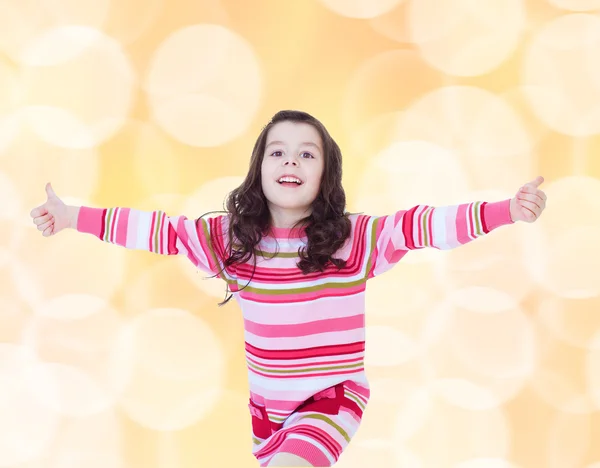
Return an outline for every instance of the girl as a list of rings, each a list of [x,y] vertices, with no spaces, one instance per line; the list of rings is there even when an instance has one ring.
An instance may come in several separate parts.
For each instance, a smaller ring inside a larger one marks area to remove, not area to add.
[[[126,208],[99,208],[66,206],[47,183],[47,202],[31,211],[34,224],[47,237],[69,227],[127,248],[142,249],[164,255],[184,254],[200,270],[224,279],[227,293],[238,301],[243,314],[250,394],[249,407],[252,425],[253,453],[261,466],[333,466],[358,429],[370,392],[364,369],[365,333],[365,293],[367,280],[388,271],[410,250],[428,247],[450,249],[463,245],[501,226],[519,221],[534,222],[545,208],[546,196],[539,188],[541,177],[523,186],[514,198],[492,203],[478,202],[435,208],[421,204],[383,217],[346,213],[340,149],[321,122],[305,112],[283,111],[277,113],[259,135],[252,153],[249,172],[244,182],[228,196],[225,214],[211,218],[190,220],[183,216],[171,217],[160,211],[147,212]]]

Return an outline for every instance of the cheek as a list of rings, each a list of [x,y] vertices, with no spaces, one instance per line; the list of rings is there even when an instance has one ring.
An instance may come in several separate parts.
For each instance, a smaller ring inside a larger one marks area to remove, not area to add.
[[[274,187],[269,182],[268,177],[261,177],[261,188],[264,195],[269,195],[272,191],[273,193]]]

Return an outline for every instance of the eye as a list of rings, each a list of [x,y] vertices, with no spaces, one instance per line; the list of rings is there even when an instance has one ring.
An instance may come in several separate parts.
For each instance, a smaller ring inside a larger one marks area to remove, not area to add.
[[[305,159],[314,158],[314,156],[309,152],[303,152],[301,154],[304,160]],[[282,154],[282,151],[278,150],[273,152],[269,155],[278,157],[279,156]],[[304,156],[307,155],[309,156]]]

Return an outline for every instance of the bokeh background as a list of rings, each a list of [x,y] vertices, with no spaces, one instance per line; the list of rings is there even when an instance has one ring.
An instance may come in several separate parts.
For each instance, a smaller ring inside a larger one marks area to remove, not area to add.
[[[66,203],[99,207],[124,206],[192,217],[223,208],[224,197],[243,180],[257,134],[278,109],[302,109],[321,119],[342,148],[348,211],[382,215],[420,203],[440,206],[477,200],[496,201],[511,197],[521,185],[543,174],[548,207],[538,223],[506,226],[455,251],[425,250],[411,253],[391,271],[369,282],[367,305],[367,366],[373,395],[359,431],[338,467],[459,468],[600,468],[600,0],[134,0],[0,0],[0,466],[15,468],[142,468],[253,467],[241,311],[234,301],[219,309],[226,287],[219,279],[207,279],[185,259],[123,249],[71,230],[47,239],[34,227],[28,213],[47,199],[43,188],[48,180]]]

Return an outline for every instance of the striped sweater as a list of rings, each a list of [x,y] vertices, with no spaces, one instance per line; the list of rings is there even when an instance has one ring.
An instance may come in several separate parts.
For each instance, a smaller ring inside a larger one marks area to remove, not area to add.
[[[307,243],[302,230],[276,228],[258,244],[254,276],[252,262],[227,268],[219,273],[226,252],[228,224],[228,215],[190,220],[183,216],[168,217],[163,211],[148,212],[125,208],[106,209],[81,207],[76,230],[92,234],[105,242],[166,255],[185,255],[199,269],[208,274],[218,274],[228,284],[242,311],[245,333],[245,349],[248,372],[251,404],[263,409],[273,427],[278,428],[302,402],[321,391],[345,381],[351,381],[345,392],[363,410],[369,398],[369,388],[364,369],[365,341],[365,293],[367,280],[383,273],[393,267],[408,251],[427,247],[451,249],[467,243],[502,225],[512,224],[508,200],[492,203],[478,202],[436,208],[420,205],[385,216],[351,215],[351,235],[334,257],[347,260],[346,267],[339,271],[331,265],[323,272],[303,274],[297,266],[299,248]],[[255,451],[260,450],[263,440],[254,437]]]

